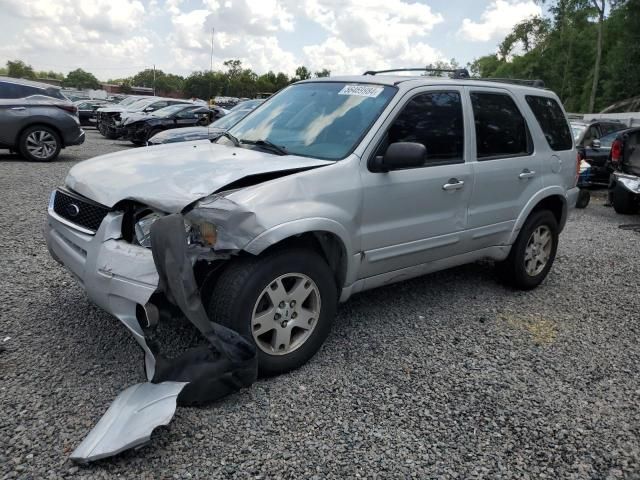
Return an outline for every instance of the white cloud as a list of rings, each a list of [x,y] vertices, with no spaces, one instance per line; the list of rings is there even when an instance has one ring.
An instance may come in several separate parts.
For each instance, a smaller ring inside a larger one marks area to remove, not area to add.
[[[485,42],[502,37],[509,33],[516,24],[525,19],[537,15],[541,15],[542,11],[541,7],[532,0],[515,1],[499,0],[494,0],[484,11],[479,22],[475,22],[468,18],[463,19],[462,25],[458,32],[462,37],[469,40]]]

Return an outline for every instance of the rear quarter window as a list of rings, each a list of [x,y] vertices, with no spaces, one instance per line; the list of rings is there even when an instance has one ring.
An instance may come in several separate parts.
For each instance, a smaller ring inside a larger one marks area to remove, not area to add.
[[[539,96],[527,95],[526,100],[543,132],[546,139],[551,149],[555,151],[570,150],[573,146],[571,134],[567,120],[562,110],[557,102],[552,98]]]

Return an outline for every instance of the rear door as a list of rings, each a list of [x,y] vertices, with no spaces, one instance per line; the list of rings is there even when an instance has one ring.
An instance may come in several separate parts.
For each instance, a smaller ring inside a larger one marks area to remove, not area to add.
[[[522,112],[523,106],[519,104],[519,100],[507,90],[499,88],[466,87],[469,97],[474,124],[473,135],[475,183],[468,212],[468,234],[474,250],[507,243],[518,216],[530,198],[542,188],[541,170],[542,166],[540,156],[535,154],[529,126]]]

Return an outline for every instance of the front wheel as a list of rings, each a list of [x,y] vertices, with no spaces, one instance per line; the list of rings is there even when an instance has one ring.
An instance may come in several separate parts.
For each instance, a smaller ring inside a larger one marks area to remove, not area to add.
[[[590,198],[591,196],[589,191],[584,189],[580,189],[578,197],[576,203],[575,207],[579,209],[583,209],[587,207],[590,202]]]
[[[274,252],[264,257],[249,257],[234,259],[216,282],[207,310],[211,320],[233,329],[254,343],[257,348],[260,375],[267,376],[281,374],[297,368],[307,362],[320,348],[330,331],[337,305],[337,290],[332,271],[322,257],[310,250],[298,248]]]
[[[527,290],[535,288],[545,279],[553,264],[556,254],[559,236],[557,219],[549,210],[542,210],[531,214],[523,226],[506,260],[498,264],[498,270],[503,280],[510,285],[520,289]]]

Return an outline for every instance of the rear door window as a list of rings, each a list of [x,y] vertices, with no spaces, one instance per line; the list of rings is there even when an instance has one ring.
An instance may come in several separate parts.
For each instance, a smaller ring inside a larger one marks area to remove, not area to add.
[[[561,108],[556,101],[552,98],[540,96],[527,95],[526,100],[540,126],[551,149],[555,151],[569,150],[574,146],[571,137],[571,132],[564,114]]]
[[[525,120],[511,96],[503,93],[485,92],[474,91],[470,94],[474,115],[476,138],[477,157],[478,161],[529,155],[534,151],[527,125]]]
[[[9,99],[14,99],[21,98],[25,97],[25,90],[23,90],[23,86],[15,83],[9,82],[0,82],[0,98]]]

